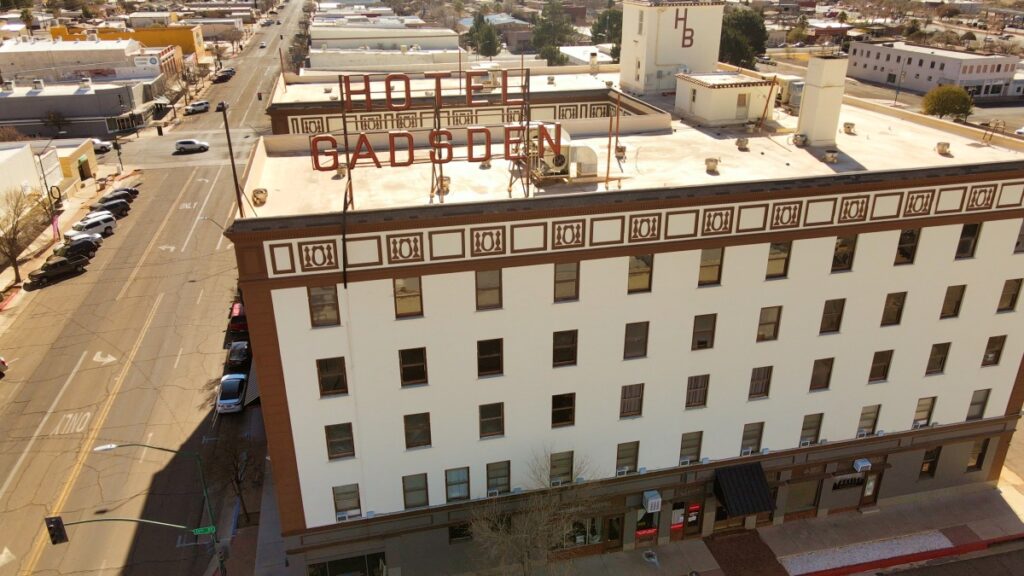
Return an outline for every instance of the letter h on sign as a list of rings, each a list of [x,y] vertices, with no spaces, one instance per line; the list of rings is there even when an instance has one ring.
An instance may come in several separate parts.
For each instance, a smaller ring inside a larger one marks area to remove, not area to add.
[[[688,9],[684,7],[682,17],[680,17],[678,8],[676,8],[675,23],[674,29],[679,29],[679,23],[682,22],[683,28],[681,40],[681,48],[688,48],[693,45],[694,29],[687,27]]]

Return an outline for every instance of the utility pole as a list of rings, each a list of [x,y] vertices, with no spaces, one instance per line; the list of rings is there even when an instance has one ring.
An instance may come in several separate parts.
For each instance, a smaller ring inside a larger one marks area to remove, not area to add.
[[[222,112],[230,159],[231,164],[237,204],[240,219],[245,217],[241,188],[239,184],[235,159],[233,153],[232,143],[227,114],[229,106],[226,102],[222,101],[217,105],[217,110]]]

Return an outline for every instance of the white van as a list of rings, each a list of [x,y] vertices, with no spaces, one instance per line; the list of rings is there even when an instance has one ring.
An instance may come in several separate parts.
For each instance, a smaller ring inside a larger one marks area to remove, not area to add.
[[[95,233],[109,236],[117,226],[116,218],[108,212],[96,212],[87,216],[77,223],[72,226],[72,230],[81,233]]]

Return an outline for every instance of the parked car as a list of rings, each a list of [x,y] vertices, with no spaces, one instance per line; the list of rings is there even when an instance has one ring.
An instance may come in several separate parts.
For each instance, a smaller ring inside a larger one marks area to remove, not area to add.
[[[8,365],[6,361],[3,357],[0,357],[0,379],[1,379],[6,376],[6,371],[8,367]]]
[[[134,201],[134,197],[129,192],[122,190],[115,190],[100,197],[97,201],[99,203],[104,203],[117,200],[124,201],[130,203]]]
[[[131,208],[128,202],[122,199],[114,199],[103,202],[103,201],[90,205],[90,213],[105,211],[111,213],[116,218],[122,218],[128,215]]]
[[[102,140],[95,138],[91,138],[92,143],[94,152],[103,153],[109,152],[113,149],[113,145],[111,142]]]
[[[207,101],[195,101],[190,104],[186,106],[184,110],[186,115],[199,113],[204,112],[208,112],[210,108],[210,103]]]
[[[766,65],[774,65],[777,63],[766,55],[756,56],[756,62]]]
[[[248,373],[251,365],[251,354],[249,341],[244,340],[240,340],[231,343],[225,360],[224,373]]]
[[[248,331],[247,320],[244,305],[240,302],[234,302],[229,309],[228,326],[228,331],[234,333],[243,333]]]
[[[222,69],[217,73],[221,75],[226,75],[232,77],[237,73],[236,69],[232,67],[228,67]]]
[[[53,250],[53,255],[65,257],[80,255],[84,255],[91,259],[94,257],[100,246],[100,244],[91,238],[85,235],[80,235],[66,241]]]
[[[282,23],[282,21],[278,20],[276,20],[276,24],[279,25],[283,24]]]
[[[209,148],[209,144],[206,142],[188,139],[190,140],[180,140],[175,143],[175,152],[206,152]]]
[[[79,232],[72,229],[64,233],[65,243],[80,239],[88,239],[94,242],[98,246],[102,246],[103,238],[102,234]]]
[[[218,73],[214,78],[212,82],[215,83],[224,83],[229,81],[233,77],[230,75],[226,75]]]
[[[49,258],[40,269],[33,271],[29,273],[29,279],[33,284],[41,286],[46,284],[52,280],[76,273],[79,273],[84,271],[89,262],[89,257],[82,255],[77,255],[73,256],[65,257],[56,256]]]
[[[243,410],[243,402],[247,381],[247,375],[235,373],[225,375],[221,378],[216,407],[216,411],[222,414],[240,412]]]
[[[104,214],[102,211],[89,214],[80,221],[72,226],[72,230],[79,232],[108,235],[112,234],[117,225],[116,218],[108,212]]]
[[[260,42],[258,47],[262,49],[267,47],[267,43],[265,42]]]
[[[139,194],[139,189],[135,187],[118,187],[113,190],[113,192],[125,192],[129,193],[133,197],[137,197]]]
[[[1015,130],[1015,134],[1018,135],[1024,135],[1024,127],[1022,127]]]

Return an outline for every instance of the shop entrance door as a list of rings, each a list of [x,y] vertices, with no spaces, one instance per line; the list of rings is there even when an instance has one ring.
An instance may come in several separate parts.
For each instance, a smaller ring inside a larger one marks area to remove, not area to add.
[[[616,516],[608,516],[603,519],[604,528],[604,532],[606,536],[604,546],[606,551],[617,551],[622,549],[622,523],[623,519],[621,515]]]
[[[860,507],[867,507],[875,505],[877,501],[881,477],[881,473],[877,472],[867,472],[865,476],[865,480],[862,494],[860,502]]]

